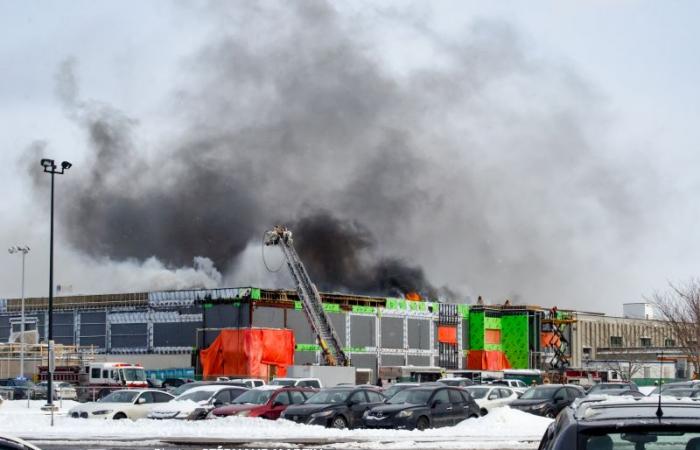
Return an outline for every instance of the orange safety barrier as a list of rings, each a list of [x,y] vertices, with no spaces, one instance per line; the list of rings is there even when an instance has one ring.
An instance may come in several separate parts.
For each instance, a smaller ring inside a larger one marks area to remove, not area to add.
[[[244,329],[228,329],[222,330],[214,342],[208,348],[200,350],[200,359],[204,377],[234,375],[266,378],[270,375],[269,368],[274,367],[276,376],[286,376],[287,366],[294,363],[295,340],[293,330],[287,329],[242,328]]]
[[[505,355],[502,351],[473,350],[468,352],[467,363],[467,368],[473,370],[482,370],[499,371],[512,368]]]
[[[457,326],[444,326],[440,325],[442,326],[438,326],[438,342],[442,343],[453,344],[457,344]]]

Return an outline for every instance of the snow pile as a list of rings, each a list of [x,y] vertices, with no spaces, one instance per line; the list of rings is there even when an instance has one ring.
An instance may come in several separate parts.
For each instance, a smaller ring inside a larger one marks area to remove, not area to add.
[[[137,421],[125,421],[74,419],[65,415],[70,407],[75,406],[75,402],[63,402],[63,410],[56,414],[54,427],[50,427],[50,417],[40,409],[44,402],[33,402],[29,410],[26,401],[7,401],[0,410],[0,434],[8,434],[30,439],[101,440],[149,440],[186,438],[235,439],[245,442],[266,441],[284,442],[289,440],[310,439],[325,439],[331,442],[402,442],[403,448],[416,442],[468,441],[473,448],[499,448],[499,444],[507,443],[508,448],[517,448],[513,444],[528,442],[530,447],[541,438],[551,420],[535,416],[505,407],[496,409],[485,417],[468,420],[448,429],[434,429],[423,431],[393,430],[335,430],[316,426],[304,425],[284,420],[272,421],[264,419],[232,416],[218,419],[195,421],[142,419]],[[479,447],[477,442],[484,442],[485,447]]]

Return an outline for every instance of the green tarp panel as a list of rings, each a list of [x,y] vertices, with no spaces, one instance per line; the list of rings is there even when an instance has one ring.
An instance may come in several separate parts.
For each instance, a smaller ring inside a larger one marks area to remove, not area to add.
[[[305,351],[309,351],[313,352],[322,350],[320,346],[315,344],[296,344],[295,349],[297,351],[303,352]]]
[[[525,314],[507,315],[501,318],[501,342],[503,350],[511,365],[515,369],[527,369],[529,365],[529,331],[528,316]]]
[[[251,291],[251,298],[254,300],[260,300],[261,298],[261,290],[258,288],[252,288]]]
[[[469,341],[471,350],[484,350],[484,321],[485,317],[483,312],[473,312],[469,314]]]
[[[352,311],[353,313],[366,314],[375,314],[377,313],[377,309],[378,308],[369,306],[353,305],[352,307]]]
[[[323,303],[323,307],[324,311],[329,312],[336,313],[340,313],[341,311],[340,306],[339,304],[329,303]]]
[[[501,318],[495,317],[485,317],[484,322],[484,329],[501,329]]]

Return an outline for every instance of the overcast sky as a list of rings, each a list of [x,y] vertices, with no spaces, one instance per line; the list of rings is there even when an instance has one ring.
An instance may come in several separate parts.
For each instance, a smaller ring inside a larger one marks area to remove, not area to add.
[[[595,166],[615,166],[611,173],[630,195],[623,198],[632,203],[615,207],[634,211],[622,232],[607,230],[598,223],[594,207],[576,225],[597,224],[570,239],[566,249],[534,254],[533,260],[546,260],[537,273],[504,271],[501,278],[488,280],[460,267],[461,258],[479,261],[478,244],[450,254],[448,263],[430,251],[433,234],[416,225],[415,249],[407,241],[395,241],[389,250],[422,266],[435,285],[447,285],[472,298],[482,292],[494,301],[514,294],[527,302],[620,313],[622,302],[636,301],[671,282],[697,275],[700,246],[698,195],[699,191],[697,142],[700,135],[700,41],[697,30],[700,5],[693,1],[621,1],[539,2],[438,1],[430,2],[331,2],[331,6],[382,70],[400,76],[448,64],[433,54],[435,41],[448,46],[465,38],[465,31],[486,23],[493,29],[507,29],[531,66],[541,62],[546,71],[568,74],[587,93],[576,114],[584,114],[590,103],[596,109],[591,134],[600,133],[601,148],[592,150]],[[57,208],[63,208],[61,189],[92,157],[84,131],[76,123],[57,94],[57,72],[67,60],[72,65],[81,99],[116,108],[135,120],[139,154],[163,155],[163,148],[176,141],[189,111],[179,111],[178,94],[192,85],[202,48],[239,23],[230,18],[243,3],[229,2],[225,9],[218,3],[151,1],[0,1],[0,59],[2,66],[0,89],[0,188],[4,194],[0,209],[0,243],[6,247],[23,243],[33,248],[27,259],[27,295],[48,294],[48,196],[40,197],[27,177],[26,160],[30,147],[38,141],[46,142],[45,156],[73,162],[75,167],[57,181]],[[72,293],[127,292],[154,287],[184,287],[193,279],[213,277],[207,269],[166,266],[155,260],[113,261],[109,255],[90,255],[66,242],[57,222],[55,283],[72,286]],[[20,259],[6,253],[0,259],[0,298],[19,296]],[[222,277],[226,285],[264,283],[265,272],[259,267],[240,268]],[[509,108],[526,116],[558,105],[550,97],[538,105],[536,100]],[[508,207],[497,212],[506,222],[527,218],[527,204],[515,217],[508,217]],[[546,159],[536,162],[544,177],[551,176]],[[487,98],[510,103],[506,90]],[[453,222],[457,241],[472,237],[459,235],[460,222]],[[520,254],[514,267],[527,266],[527,259]],[[368,223],[379,241],[382,228]],[[508,179],[492,178],[493,185],[508,184]],[[144,278],[133,278],[134,264]],[[553,233],[549,241],[555,248],[558,235]],[[532,216],[542,216],[542,209],[532,209]],[[567,97],[567,105],[577,103],[577,99]],[[120,171],[118,167],[104,167],[104,171]],[[567,96],[578,89],[566,88]]]

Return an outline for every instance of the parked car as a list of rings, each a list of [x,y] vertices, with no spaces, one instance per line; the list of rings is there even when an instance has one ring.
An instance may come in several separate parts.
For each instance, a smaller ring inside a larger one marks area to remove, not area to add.
[[[317,378],[274,378],[270,383],[272,385],[304,387],[319,389],[323,388],[322,382]]]
[[[443,386],[421,386],[405,389],[397,393],[383,405],[373,407],[363,415],[363,424],[369,428],[399,428],[423,430],[428,428],[448,426],[454,425],[466,419],[479,416],[479,408],[466,390],[457,387]]]
[[[496,385],[482,385],[480,386],[470,386],[465,388],[470,394],[479,407],[480,415],[487,415],[492,409],[508,405],[519,398],[518,394],[512,389],[507,387]]]
[[[451,378],[442,378],[437,380],[437,381],[446,385],[456,387],[460,387],[473,386],[475,383],[471,379],[459,377],[453,377]]]
[[[658,386],[648,394],[649,396],[656,395],[660,392],[663,394],[668,390],[673,389],[700,389],[700,380],[690,380],[692,381],[675,382],[663,384],[660,386]]]
[[[228,405],[242,394],[249,390],[244,387],[230,386],[218,384],[211,384],[192,388],[168,403],[153,408],[147,417],[153,419],[182,419],[193,420],[204,419],[215,408]]]
[[[606,382],[604,383],[599,383],[592,386],[587,392],[588,395],[606,395],[609,393],[606,391],[639,391],[638,386],[633,382]]]
[[[54,381],[52,385],[54,392],[54,399],[75,400],[78,398],[77,391],[73,385],[67,382],[62,382]],[[43,381],[35,385],[34,398],[41,399],[48,399],[48,381]]]
[[[532,387],[525,392],[520,398],[510,403],[511,408],[517,409],[537,415],[554,418],[558,415],[560,411],[573,403],[575,399],[585,396],[585,391],[580,386],[572,385],[550,384],[546,384]]]
[[[38,398],[39,394],[35,386],[31,381],[25,379],[7,378],[5,379],[0,379],[0,387],[12,395],[11,399],[17,399]]]
[[[147,378],[146,381],[149,388],[155,389],[159,389],[163,388],[163,385],[161,380],[154,378]]]
[[[167,392],[151,389],[126,389],[115,391],[95,402],[90,402],[78,405],[70,409],[68,413],[69,417],[75,418],[94,419],[130,419],[134,420],[147,417],[152,407],[156,404],[169,402],[175,398]]]
[[[170,392],[177,397],[178,396],[183,394],[189,390],[196,387],[217,385],[220,386],[233,386],[247,388],[247,387],[244,383],[229,381],[196,381],[183,384]]]
[[[304,403],[307,399],[318,391],[309,388],[287,387],[274,385],[268,385],[251,389],[234,400],[231,405],[220,407],[213,410],[211,414],[217,417],[229,416],[233,415],[247,417],[260,417],[274,420],[279,418],[281,413],[291,405],[296,405]]]
[[[697,401],[662,398],[661,408],[662,417],[657,414],[659,407],[658,398],[629,399],[626,403],[620,399],[591,400],[583,399],[576,408],[566,408],[546,431],[539,445],[539,450],[559,450],[580,449],[593,450],[632,449],[642,450],[663,449],[696,450],[700,449],[700,405]]]
[[[262,386],[266,385],[265,381],[261,379],[251,378],[238,378],[234,379],[230,379],[226,381],[241,383],[247,387],[251,389]]]
[[[40,448],[28,442],[21,439],[4,435],[0,435],[0,449],[5,450],[41,450]]]
[[[195,382],[194,380],[183,378],[174,378],[166,378],[162,380],[162,387],[166,389],[172,389],[177,388],[187,383]]]
[[[528,385],[521,380],[517,379],[496,379],[489,384],[497,385],[506,386],[510,388],[517,393],[521,394],[525,392],[529,387]]]
[[[336,387],[323,390],[313,395],[304,404],[289,406],[279,417],[299,423],[321,425],[340,429],[357,427],[362,424],[362,416],[367,409],[383,404],[386,398],[379,390],[365,387]]]

